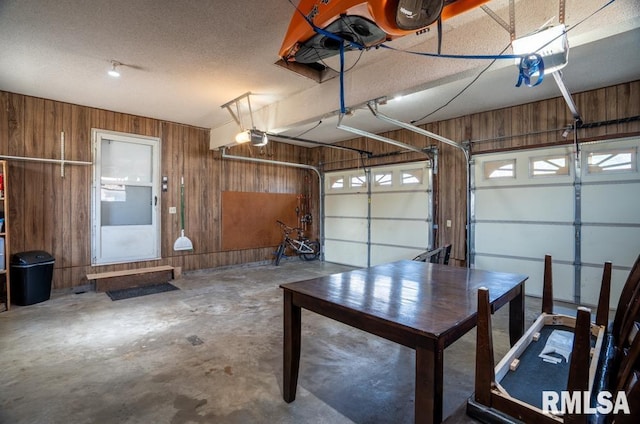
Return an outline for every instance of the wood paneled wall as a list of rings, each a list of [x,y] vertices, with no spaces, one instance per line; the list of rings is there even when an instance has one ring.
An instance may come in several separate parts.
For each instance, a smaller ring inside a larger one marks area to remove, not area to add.
[[[562,137],[563,129],[574,124],[572,116],[563,97],[479,113],[421,126],[432,132],[458,142],[469,143],[472,154],[544,145],[564,144],[573,141],[573,134],[566,139]],[[406,130],[400,130],[381,134],[386,137],[419,147],[435,145],[439,151],[439,170],[434,179],[436,196],[434,221],[439,227],[436,236],[436,244],[453,243],[452,256],[454,263],[463,264],[466,257],[466,218],[467,198],[466,193],[467,165],[463,152],[453,147]],[[640,113],[640,80],[601,89],[574,94],[573,98],[585,124],[638,117]],[[357,138],[339,144],[369,151],[380,157],[370,160],[360,158],[357,153],[337,149],[319,148],[314,150],[314,160],[328,170],[425,159],[420,153],[390,154],[398,151],[398,147],[363,138]],[[578,130],[578,141],[628,136],[640,134],[640,120],[604,125]],[[447,219],[453,221],[450,229],[446,225]]]
[[[161,195],[162,260],[91,268],[91,166],[67,166],[62,179],[59,165],[9,160],[10,179],[8,186],[11,208],[9,215],[11,228],[12,252],[40,249],[53,253],[55,260],[53,288],[65,288],[86,284],[86,273],[167,264],[189,270],[202,269],[267,260],[273,256],[271,247],[222,252],[221,227],[221,193],[225,191],[284,193],[310,193],[314,223],[310,229],[312,237],[317,235],[319,181],[314,172],[299,168],[221,159],[221,152],[209,150],[209,130],[201,128],[0,91],[0,155],[60,158],[60,132],[65,132],[66,159],[92,162],[91,129],[95,128],[158,137],[162,143],[161,174],[169,177],[169,190]],[[559,98],[470,115],[424,125],[427,130],[457,141],[470,143],[472,153],[568,142],[561,135],[562,129],[574,123],[563,98]],[[406,130],[396,130],[382,135],[419,147],[435,145],[439,150],[439,171],[435,179],[436,202],[435,221],[439,227],[436,238],[437,244],[453,243],[453,261],[463,263],[466,253],[466,159],[460,150]],[[229,149],[229,154],[319,166],[326,171],[347,168],[421,160],[426,157],[418,153],[403,153],[395,146],[364,138],[357,138],[341,144],[373,152],[376,157],[368,160],[353,152],[322,147],[310,149],[274,142],[263,148],[237,146]],[[574,94],[574,100],[586,124],[640,116],[640,81]],[[193,252],[174,252],[172,246],[179,233],[179,214],[167,214],[169,206],[179,206],[179,183],[181,174],[185,176],[186,234],[195,243]],[[578,130],[579,140],[586,140],[640,134],[640,124],[637,120]],[[450,228],[445,225],[447,220],[453,221]]]
[[[92,162],[91,128],[96,128],[161,138],[162,150],[161,174],[169,177],[169,190],[161,195],[162,260],[91,268],[91,196],[92,166],[66,165],[64,179],[60,175],[60,164],[8,160],[11,179],[7,184],[11,205],[9,213],[12,251],[45,250],[55,257],[53,288],[67,288],[86,284],[86,273],[169,264],[191,270],[268,260],[272,257],[273,248],[261,248],[222,252],[220,199],[222,191],[237,191],[283,193],[305,193],[309,177],[318,180],[307,170],[220,159],[220,152],[209,150],[209,130],[180,124],[0,91],[0,155],[60,159],[60,133],[65,132],[65,159]],[[273,143],[263,148],[244,146],[233,147],[230,153],[300,163],[308,163],[310,150],[302,147]],[[170,206],[179,206],[179,181],[183,174],[185,179],[186,234],[194,243],[194,252],[174,252],[172,247],[180,228],[180,214],[167,214]],[[259,211],[248,211],[259,219]]]

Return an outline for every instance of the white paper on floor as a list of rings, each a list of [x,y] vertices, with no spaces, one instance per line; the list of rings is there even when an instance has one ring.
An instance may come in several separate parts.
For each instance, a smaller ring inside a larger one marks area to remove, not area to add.
[[[557,357],[548,354],[554,353],[563,356],[568,363],[571,352],[573,343],[573,333],[565,330],[553,330],[548,338],[544,348],[538,356],[546,362],[559,363],[563,360]]]

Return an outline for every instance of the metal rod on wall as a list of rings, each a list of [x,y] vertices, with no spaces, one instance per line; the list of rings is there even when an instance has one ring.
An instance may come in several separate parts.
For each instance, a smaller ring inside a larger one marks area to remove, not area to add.
[[[93,165],[93,162],[88,162],[71,160],[53,159],[40,158],[30,157],[16,156],[4,155],[0,155],[0,158],[4,159],[15,160],[28,161],[50,163],[62,164],[77,165]]]
[[[61,159],[36,158],[36,157],[13,156],[9,155],[0,155],[0,159],[16,160],[25,161],[38,162],[60,164],[61,166],[61,177],[65,177],[64,171],[64,167],[66,164],[71,165],[93,165],[92,162],[81,161],[69,160],[64,159],[64,132],[61,132],[60,141],[61,139]]]

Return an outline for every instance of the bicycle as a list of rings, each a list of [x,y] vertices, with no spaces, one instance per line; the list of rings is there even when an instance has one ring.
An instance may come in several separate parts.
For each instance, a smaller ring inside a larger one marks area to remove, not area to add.
[[[288,226],[281,221],[276,221],[283,231],[284,238],[282,242],[278,247],[275,254],[275,266],[279,265],[281,259],[284,255],[287,248],[298,254],[302,261],[303,260],[309,261],[317,259],[320,254],[320,243],[314,240],[310,240],[303,235],[304,233],[301,228]],[[293,232],[297,232],[297,238],[292,238],[291,235]]]

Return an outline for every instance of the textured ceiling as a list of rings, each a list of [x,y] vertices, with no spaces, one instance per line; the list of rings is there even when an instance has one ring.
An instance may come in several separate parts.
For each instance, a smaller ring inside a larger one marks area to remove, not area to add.
[[[236,125],[222,104],[251,91],[251,103],[262,129],[295,136],[312,128],[303,137],[328,143],[354,136],[336,129],[339,101],[338,78],[320,84],[274,64],[294,7],[288,0],[207,1],[203,0],[74,0],[1,0],[0,5],[0,89],[13,92],[177,122],[212,129],[212,144],[226,145],[225,131]],[[346,54],[345,103],[355,111],[348,124],[373,132],[390,129],[389,125],[374,119],[362,106],[370,99],[406,94],[402,101],[390,101],[380,109],[387,115],[410,122],[427,115],[459,93],[490,62],[431,58],[380,49]],[[640,3],[636,0],[617,0],[592,17],[588,16],[608,2],[604,0],[566,0],[570,47],[569,64],[563,72],[568,89],[576,92],[640,78]],[[514,87],[518,72],[512,61],[497,61],[473,85],[448,106],[420,121],[420,123],[561,95],[550,76],[539,88]],[[444,22],[443,54],[497,54],[509,45],[509,34],[482,10],[477,9]],[[526,1],[516,1],[516,36],[527,34],[549,21],[557,23],[558,1]],[[394,48],[436,52],[435,30],[427,34],[407,36],[389,43]],[[487,5],[508,22],[508,0],[493,0]],[[124,63],[119,80],[107,77],[111,59]],[[332,57],[326,63],[337,68],[338,60]]]

